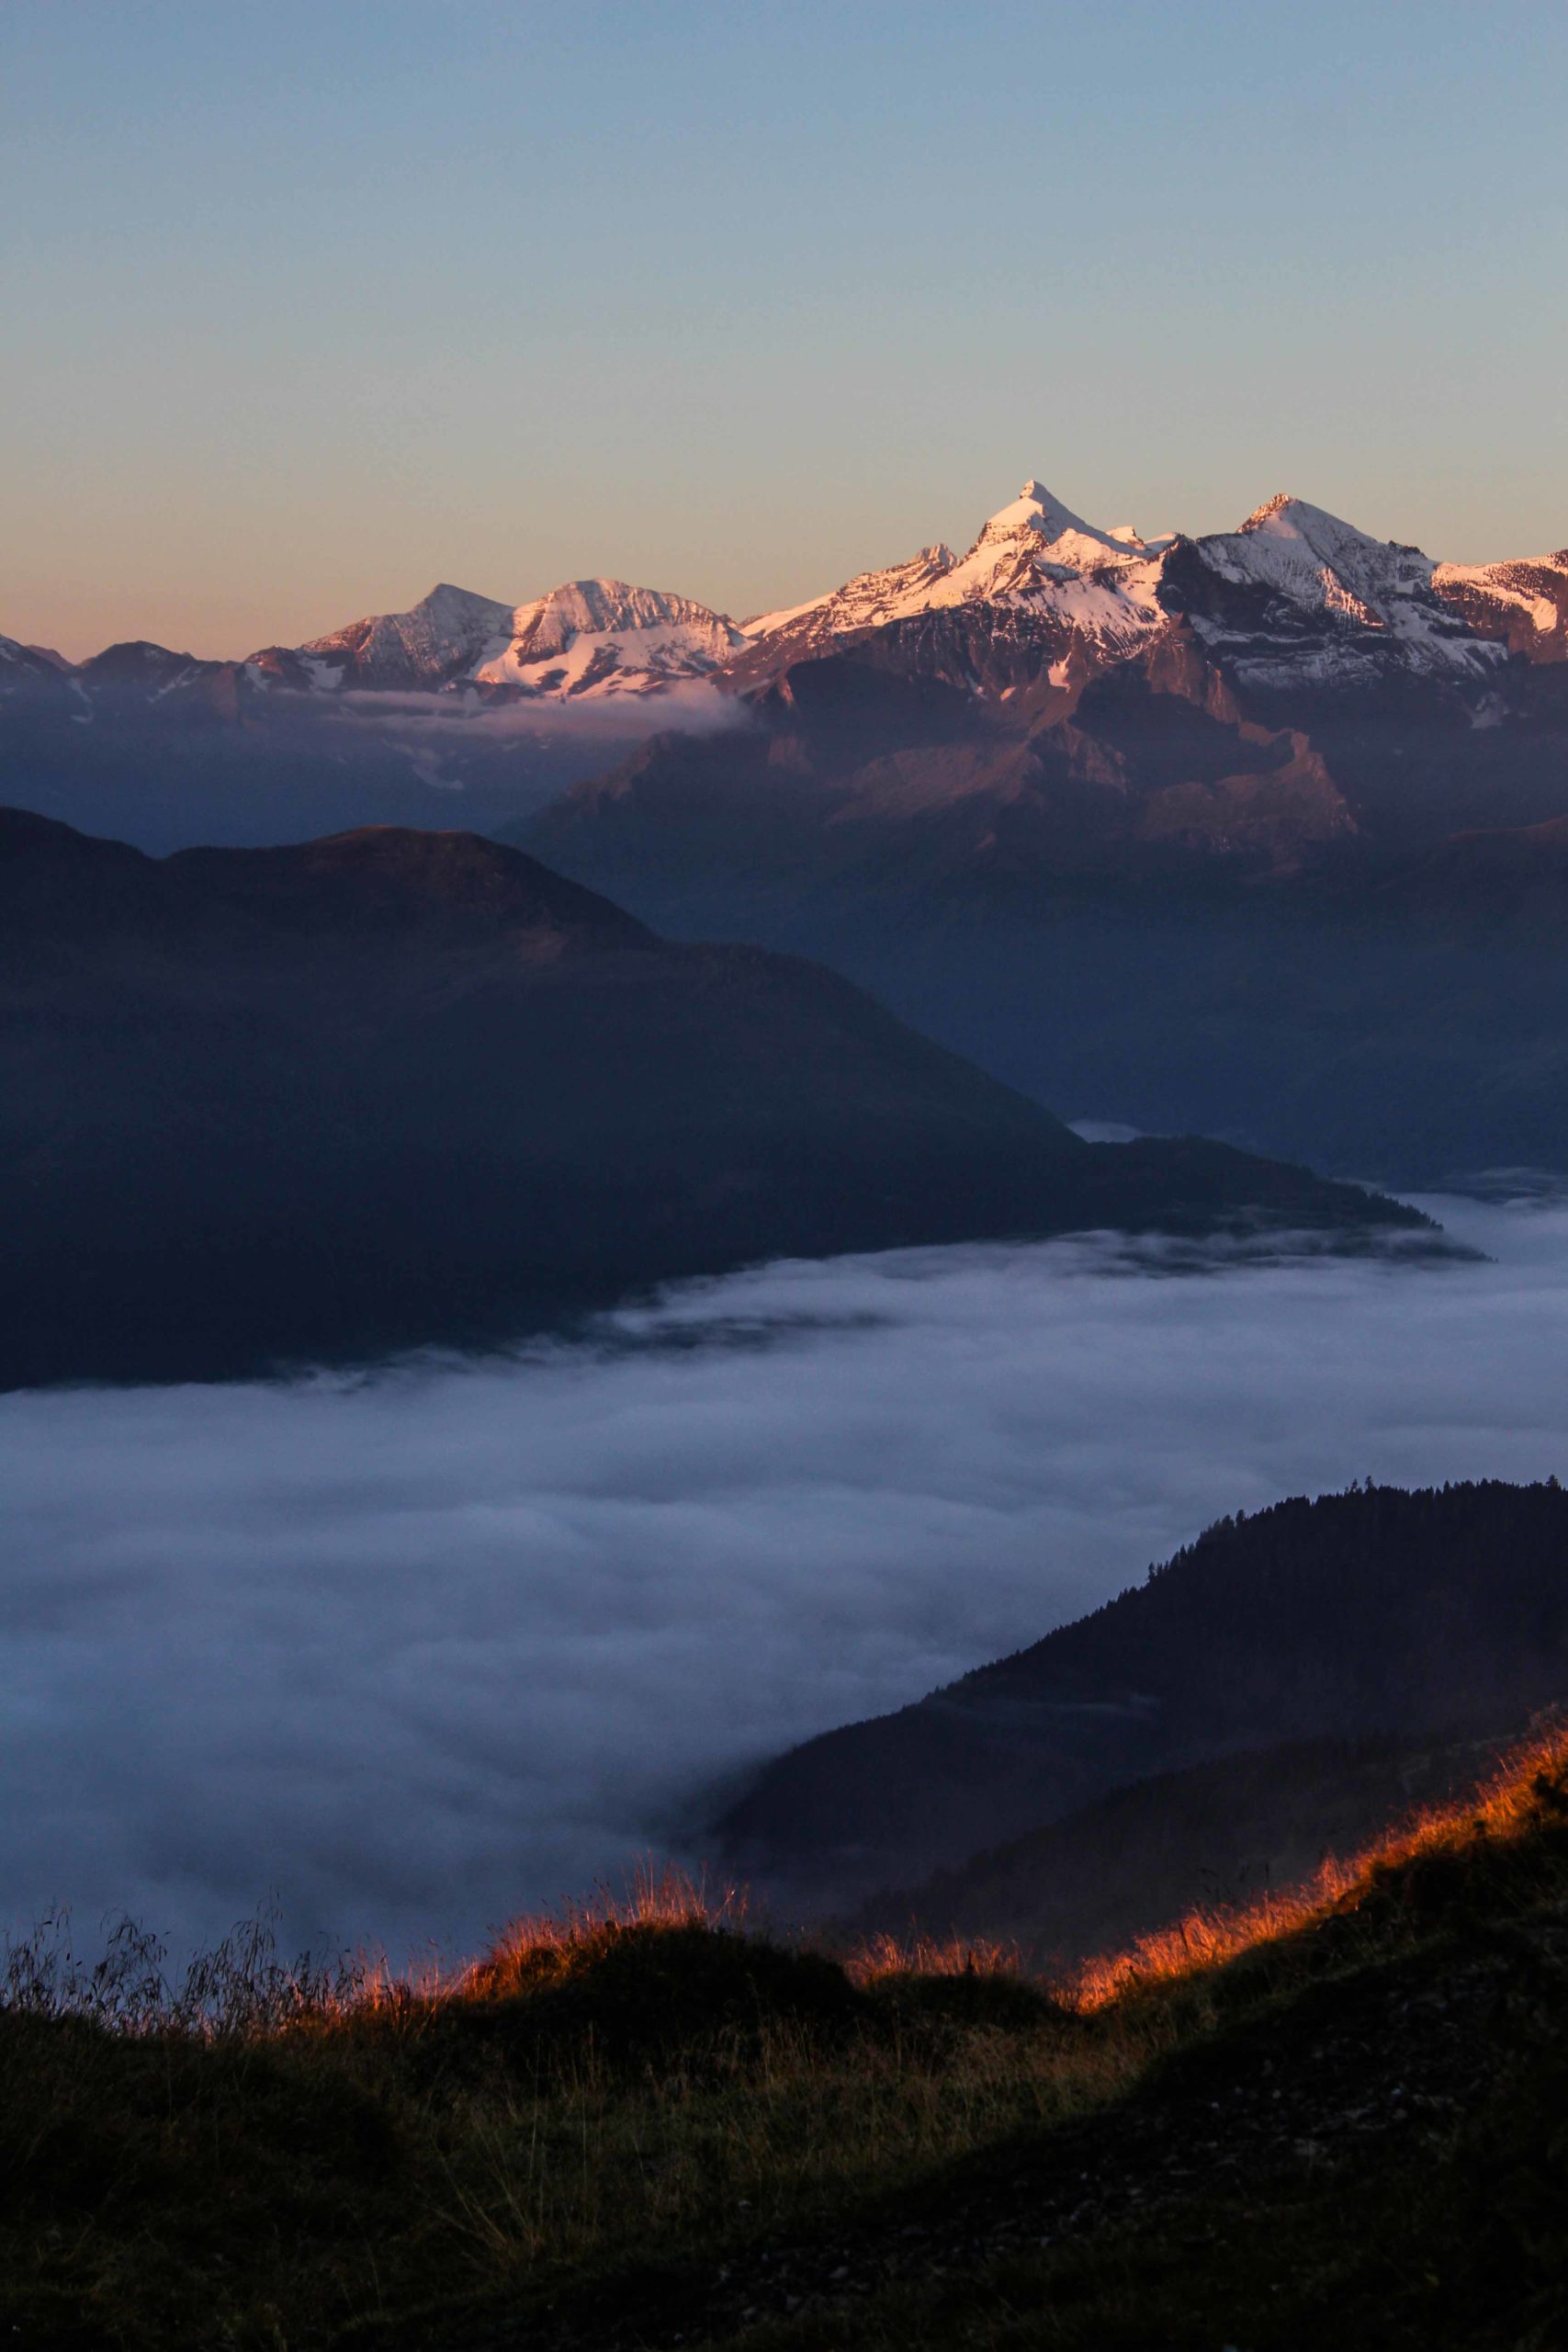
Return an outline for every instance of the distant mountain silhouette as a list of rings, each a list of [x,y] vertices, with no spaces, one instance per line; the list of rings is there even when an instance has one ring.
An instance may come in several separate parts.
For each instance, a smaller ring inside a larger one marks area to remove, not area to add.
[[[728,1860],[818,1905],[923,1881],[937,1868],[959,1872],[951,1884],[919,1893],[913,1907],[1050,1938],[1052,1868],[1066,1872],[1061,1912],[1069,1936],[1083,1924],[1084,1860],[1067,1829],[1045,1830],[1124,1785],[1246,1753],[1266,1775],[1269,1751],[1286,1742],[1424,1737],[1436,1728],[1511,1731],[1529,1711],[1568,1695],[1568,1497],[1555,1483],[1524,1487],[1491,1482],[1416,1492],[1370,1487],[1224,1521],[1102,1609],[900,1711],[821,1736],[776,1760],[725,1815],[716,1832]],[[1116,1822],[1122,1815],[1138,1869],[1180,1812],[1181,1790],[1174,1785],[1101,1814],[1098,1901],[1103,1913],[1140,1899],[1119,1877]],[[1033,1861],[1043,1874],[1027,1922],[1017,1873]],[[1008,1858],[988,1850],[1020,1838],[1031,1841]]]
[[[372,830],[277,851],[188,851],[161,862],[25,813],[0,816],[0,1376],[10,1382],[83,1376],[208,1374],[409,1346],[498,1341],[666,1277],[719,1271],[756,1259],[1105,1225],[1193,1232],[1279,1223],[1361,1236],[1421,1222],[1393,1203],[1203,1142],[1090,1147],[1041,1108],[906,1028],[845,981],[804,962],[742,946],[679,946],[528,857],[468,834]]]

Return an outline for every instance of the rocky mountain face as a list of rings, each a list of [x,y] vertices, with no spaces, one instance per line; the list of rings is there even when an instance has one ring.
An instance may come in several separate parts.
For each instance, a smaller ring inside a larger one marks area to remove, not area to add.
[[[1207,1144],[1087,1145],[1046,1111],[911,1032],[827,970],[746,946],[680,946],[531,859],[470,834],[380,829],[273,851],[191,850],[160,862],[20,811],[0,822],[0,1379],[215,1376],[309,1359],[355,1360],[409,1346],[499,1344],[668,1277],[720,1271],[752,1260],[1103,1226],[1190,1231],[1306,1226],[1356,1242],[1422,1223],[1380,1197]]]
[[[257,668],[283,684],[307,691],[344,689],[414,691],[438,689],[463,675],[508,629],[513,610],[502,603],[441,582],[408,612],[367,616],[290,650],[272,647],[255,660]]]
[[[1450,610],[1460,616],[1473,633],[1500,641],[1508,650],[1536,662],[1568,662],[1568,548],[1540,558],[1476,566],[1440,563],[1434,568],[1433,587]]]
[[[1033,725],[1007,703],[999,714],[944,672],[970,660],[1030,672],[1038,650],[983,612],[942,616],[928,624],[900,624],[895,641],[797,664],[753,698],[749,726],[702,741],[663,733],[543,812],[526,838],[547,857],[651,907],[670,924],[735,928],[755,883],[800,906],[802,892],[936,894],[951,910],[984,900],[1004,907],[1063,881],[1123,876],[1179,879],[1200,864],[1269,875],[1298,869],[1305,854],[1357,837],[1360,813],[1305,731],[1252,722],[1184,637],[1163,636],[1145,659],[1103,669]],[[759,866],[759,823],[766,829],[770,868]]]
[[[1144,1891],[1159,1907],[1172,1892],[1169,1876],[1246,1858],[1233,1833],[1248,1811],[1255,1836],[1288,1846],[1304,1779],[1335,1788],[1352,1815],[1396,1792],[1387,1741],[1403,1756],[1437,1729],[1507,1734],[1568,1692],[1568,1493],[1489,1482],[1423,1492],[1368,1488],[1225,1521],[1098,1611],[894,1713],[822,1735],[767,1766],[714,1830],[724,1860],[807,1908],[879,1894],[874,1917],[987,1935],[1024,1932],[1042,1949],[1085,1949],[1086,1853],[1098,1840],[1097,1898],[1106,1917]],[[1272,1758],[1280,1774],[1273,1804],[1244,1781],[1268,1780]],[[1203,1896],[1201,1885],[1182,1885],[1167,1909]],[[1146,1873],[1162,1837],[1178,1849]],[[1131,1867],[1123,1885],[1114,1861],[1124,1840]],[[1028,1917],[1020,1909],[1024,1878],[1033,1891]]]
[[[231,720],[240,717],[244,686],[242,664],[207,660],[141,640],[116,643],[81,663],[71,663],[51,649],[26,646],[0,638],[0,718],[64,720],[81,729],[100,721],[107,726],[158,729],[197,717]],[[0,737],[0,759],[16,748]]]
[[[746,623],[747,649],[720,673],[746,718],[722,748],[660,739],[542,818],[536,838],[545,854],[611,888],[679,864],[691,906],[653,894],[640,901],[670,922],[749,906],[760,806],[771,802],[772,855],[784,854],[791,888],[875,888],[874,876],[960,907],[981,897],[1000,905],[1076,880],[1276,879],[1344,864],[1345,854],[1429,846],[1461,825],[1537,823],[1568,808],[1568,713],[1544,590],[1525,606],[1409,548],[1379,541],[1299,499],[1275,498],[1233,533],[1144,542],[1129,526],[1100,530],[1031,481],[960,559],[940,546],[801,607]]]

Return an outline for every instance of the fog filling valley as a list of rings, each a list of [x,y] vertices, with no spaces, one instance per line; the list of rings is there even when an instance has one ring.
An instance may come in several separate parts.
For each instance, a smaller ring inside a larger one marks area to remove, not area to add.
[[[211,1937],[275,1895],[288,1939],[465,1951],[509,1915],[615,1880],[648,1852],[701,1860],[700,1807],[726,1778],[816,1730],[898,1704],[1100,1602],[1223,1513],[1348,1483],[1540,1476],[1568,1468],[1568,1204],[1425,1203],[1494,1261],[1420,1267],[1388,1260],[1208,1260],[1101,1240],[937,1250],[770,1268],[670,1293],[653,1307],[606,1317],[596,1343],[533,1348],[515,1359],[280,1385],[18,1393],[0,1399],[0,1463],[8,1510],[0,1579],[7,1807],[0,1829],[0,1925],[16,1931],[66,1901],[87,1944],[102,1916],[128,1911],[177,1943]]]

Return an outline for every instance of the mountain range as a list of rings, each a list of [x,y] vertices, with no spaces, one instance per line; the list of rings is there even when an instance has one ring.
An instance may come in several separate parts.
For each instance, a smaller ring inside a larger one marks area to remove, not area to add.
[[[238,661],[204,660],[141,641],[118,644],[78,665],[44,648],[0,637],[0,697],[16,706],[33,699],[85,716],[118,703],[191,705],[232,714],[245,699],[280,691],[314,695],[439,692],[482,700],[655,695],[699,679],[733,691],[777,676],[797,662],[914,628],[918,666],[970,659],[962,680],[976,691],[1040,686],[1061,695],[1185,623],[1195,640],[1253,689],[1287,689],[1297,682],[1361,685],[1397,673],[1500,687],[1512,655],[1538,663],[1568,660],[1568,551],[1480,566],[1435,561],[1413,547],[1381,541],[1297,497],[1276,495],[1229,533],[1143,538],[1132,526],[1093,526],[1031,478],[1017,498],[990,517],[962,557],[941,542],[796,605],[736,621],[688,597],[604,578],[572,581],[516,605],[441,582],[410,610],[367,616],[293,647],[269,646]]]
[[[1273,500],[1234,534],[1146,543],[1084,525],[1032,483],[957,561],[943,548],[799,611],[755,623],[739,727],[698,736],[666,730],[527,818],[509,836],[678,935],[728,930],[833,964],[924,1029],[1043,1101],[1145,1131],[1201,1131],[1397,1185],[1440,1185],[1499,1165],[1568,1166],[1568,970],[1558,946],[1568,799],[1568,550],[1526,564],[1454,567],[1371,537],[1299,501]]]
[[[899,890],[1009,907],[1066,882],[1280,879],[1433,843],[1461,826],[1537,822],[1561,813],[1568,766],[1568,549],[1527,564],[1459,568],[1372,537],[1300,499],[1274,498],[1232,533],[1145,542],[1126,525],[1108,532],[1085,523],[1032,481],[960,559],[942,546],[803,606],[746,623],[747,650],[714,676],[739,697],[746,725],[694,743],[667,733],[544,820],[540,839],[601,866],[670,860],[673,829],[689,893],[703,893],[708,866],[735,885],[760,799],[814,887],[872,890],[893,861]],[[695,824],[688,803],[720,766],[731,778],[725,806]]]
[[[1568,1165],[1568,974],[1556,944],[1568,867],[1568,550],[1487,565],[1458,565],[1371,536],[1298,498],[1272,498],[1234,531],[1194,537],[1089,523],[1032,479],[959,555],[940,543],[796,605],[735,621],[680,596],[594,579],[517,605],[443,585],[415,605],[228,663],[127,644],[76,666],[21,639],[0,641],[0,797],[160,853],[197,843],[276,844],[367,823],[473,830],[512,842],[675,938],[737,937],[829,964],[927,1033],[1043,1103],[1153,1132],[1209,1132],[1253,1150],[1413,1186],[1503,1164]]]
[[[1195,538],[1089,525],[1032,479],[960,557],[941,543],[796,606],[735,622],[688,598],[603,578],[569,582],[517,605],[442,583],[410,610],[369,616],[305,642],[222,662],[130,641],[73,666],[49,649],[0,638],[0,780],[60,770],[93,766],[103,734],[137,742],[144,767],[168,762],[171,739],[198,733],[201,757],[220,769],[240,738],[333,753],[395,745],[438,822],[437,793],[510,788],[513,821],[605,763],[606,727],[637,751],[596,790],[580,792],[549,837],[590,863],[643,862],[650,831],[662,864],[688,772],[733,771],[732,801],[686,845],[687,894],[735,865],[760,788],[815,881],[863,883],[893,853],[903,888],[1007,899],[1068,878],[1182,874],[1194,864],[1247,878],[1288,876],[1348,850],[1426,846],[1460,827],[1534,823],[1562,814],[1568,707],[1568,552],[1486,566],[1457,566],[1374,537],[1297,498],[1275,497],[1233,531]],[[471,770],[499,742],[511,750],[510,776]],[[138,788],[130,784],[124,831],[141,839]],[[267,838],[265,797],[247,814],[254,841]],[[360,813],[381,822],[410,814],[377,804]],[[48,801],[47,813],[85,820],[89,812]]]

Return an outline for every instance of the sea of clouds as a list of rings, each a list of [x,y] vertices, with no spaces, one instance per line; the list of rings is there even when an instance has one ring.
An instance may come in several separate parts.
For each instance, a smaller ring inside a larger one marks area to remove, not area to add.
[[[1551,1194],[1430,1204],[1490,1262],[1207,1259],[1095,1239],[784,1264],[670,1293],[656,1306],[607,1318],[592,1343],[291,1385],[23,1393],[0,1398],[0,1478],[8,1506],[0,1553],[0,1925],[15,1928],[66,1900],[81,1929],[126,1910],[176,1941],[210,1937],[276,1894],[288,1938],[462,1951],[509,1915],[615,1878],[648,1851],[701,1858],[701,1811],[715,1785],[806,1734],[907,1700],[1100,1602],[1222,1513],[1371,1476],[1387,1483],[1568,1473],[1568,1207]]]

